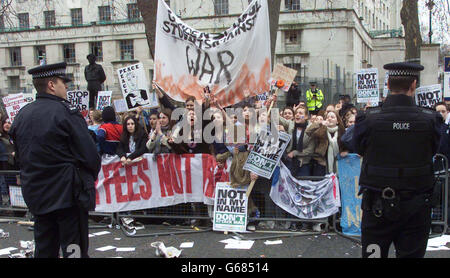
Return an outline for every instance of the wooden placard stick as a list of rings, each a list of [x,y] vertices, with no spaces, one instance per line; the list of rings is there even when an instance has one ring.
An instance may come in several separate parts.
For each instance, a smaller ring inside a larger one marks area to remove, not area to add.
[[[252,190],[254,186],[256,180],[252,180],[248,188],[247,189],[246,194],[247,198],[249,197]]]

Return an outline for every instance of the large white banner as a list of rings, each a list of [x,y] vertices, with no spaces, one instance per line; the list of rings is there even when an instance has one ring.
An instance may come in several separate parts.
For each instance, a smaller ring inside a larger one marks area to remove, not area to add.
[[[213,156],[205,154],[188,154],[184,155],[168,154],[160,154],[154,159],[152,154],[145,154],[142,159],[128,166],[123,167],[118,157],[105,155],[102,158],[102,165],[96,185],[96,212],[111,212],[128,211],[169,206],[189,202],[202,202],[210,205],[214,205],[214,192],[215,188],[214,171],[216,164]]]
[[[326,175],[322,181],[299,180],[295,179],[290,173],[289,169],[282,163],[281,164],[279,172],[274,173],[273,183],[271,189],[270,196],[274,203],[289,213],[301,219],[315,219],[327,217],[334,214],[339,210],[340,204],[339,183],[335,174]]]
[[[223,107],[240,102],[245,98],[244,94],[257,95],[269,90],[269,81],[271,73],[271,62],[270,33],[267,0],[254,0],[247,9],[230,28],[219,34],[206,33],[195,29],[185,24],[166,4],[164,0],[159,0],[156,29],[156,35],[154,81],[171,97],[178,101],[183,101],[189,96],[193,96],[197,99],[203,99],[203,89],[207,84]]]

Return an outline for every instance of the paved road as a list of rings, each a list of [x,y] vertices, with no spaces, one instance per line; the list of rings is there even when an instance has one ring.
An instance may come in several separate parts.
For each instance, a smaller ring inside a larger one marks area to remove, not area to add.
[[[265,240],[255,240],[253,246],[248,250],[225,249],[225,244],[219,241],[232,238],[233,234],[224,235],[224,233],[211,231],[198,233],[168,235],[144,237],[127,237],[122,230],[103,228],[90,230],[90,234],[106,231],[110,233],[90,238],[90,256],[94,258],[109,258],[113,257],[134,258],[156,258],[155,249],[150,246],[152,242],[161,241],[167,246],[171,246],[181,249],[180,244],[184,242],[194,242],[194,246],[190,248],[183,248],[181,258],[303,258],[360,258],[361,248],[359,244],[335,234],[331,233],[327,234],[294,236],[290,234],[287,238],[285,234],[277,233],[275,238],[269,240],[281,239],[283,244],[275,245],[264,245]],[[20,252],[20,240],[33,240],[33,232],[29,231],[27,227],[12,223],[0,223],[0,228],[9,233],[9,238],[0,239],[0,250],[5,248],[14,247],[19,248],[11,252],[12,254]],[[175,227],[168,227],[157,225],[146,225],[145,230],[140,230],[137,234],[175,231]],[[135,251],[127,252],[118,252],[111,250],[102,252],[95,249],[106,246],[123,247],[136,247]],[[426,258],[450,258],[450,251],[433,251],[426,254]],[[257,232],[253,233],[240,234],[247,238],[264,237],[272,234]],[[394,257],[394,251],[391,247],[390,257]],[[7,254],[0,257],[7,258]],[[183,228],[189,230],[188,226]]]

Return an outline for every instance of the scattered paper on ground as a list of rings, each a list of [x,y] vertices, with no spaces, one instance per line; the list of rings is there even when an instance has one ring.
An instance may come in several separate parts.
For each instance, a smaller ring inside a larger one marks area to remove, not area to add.
[[[181,248],[192,248],[194,246],[194,242],[185,242],[181,244],[180,247]]]
[[[450,243],[450,235],[445,235],[438,237],[429,239],[428,242],[427,247],[437,247],[446,245],[449,241]]]
[[[112,246],[103,246],[105,247],[98,248],[95,250],[103,252],[106,251],[114,249],[116,249],[116,247]]]
[[[228,239],[220,241],[220,243],[225,243],[226,244],[233,243],[238,240],[236,239],[235,239],[232,238]]]
[[[234,242],[229,242],[225,247],[225,249],[250,249],[254,243],[254,241],[250,240],[234,240]]]
[[[16,250],[18,249],[15,247],[8,247],[10,248],[0,249],[0,255],[9,255],[11,251]]]
[[[114,238],[114,240],[121,240],[121,238]]]
[[[446,247],[447,246],[442,246],[434,247],[428,246],[426,250],[427,251],[437,251],[446,250],[450,250],[450,248]]]
[[[103,231],[101,232],[93,233],[93,235],[98,236],[109,234],[111,233],[108,231]]]
[[[116,252],[131,252],[135,251],[135,247],[124,247],[120,248],[116,248]]]
[[[269,245],[275,245],[284,243],[281,241],[283,240],[276,240],[272,241],[266,240],[264,243],[264,244]]]
[[[89,234],[88,237],[90,238],[91,237],[95,237],[95,235],[91,234]]]

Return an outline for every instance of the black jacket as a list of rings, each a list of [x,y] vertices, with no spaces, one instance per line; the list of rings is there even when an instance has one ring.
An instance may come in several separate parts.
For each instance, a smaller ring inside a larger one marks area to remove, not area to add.
[[[134,139],[136,143],[135,150],[136,151],[132,153],[127,156],[127,153],[130,153],[129,146],[129,140],[121,140],[117,148],[116,153],[119,157],[120,158],[124,156],[132,160],[142,155],[148,151],[146,147],[146,143],[148,140],[148,136],[144,133],[146,132],[141,132],[139,136],[139,137]]]
[[[95,143],[90,135],[85,121],[78,110],[67,101],[59,97],[45,93],[38,93],[36,101],[27,105],[20,110],[11,127],[10,135],[13,140],[16,151],[16,159],[19,163],[23,197],[31,213],[37,215],[45,214],[57,210],[71,207],[77,204],[75,196],[82,184],[88,180],[92,190],[101,166],[101,160],[97,152]]]
[[[432,188],[434,180],[432,165],[432,159],[438,150],[441,128],[443,123],[442,116],[437,112],[416,106],[413,98],[405,95],[394,95],[389,95],[381,108],[373,108],[357,115],[353,136],[353,142],[354,150],[363,157],[359,182],[363,186],[367,186],[384,188],[388,186],[401,191],[409,191],[424,192]]]

